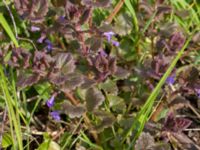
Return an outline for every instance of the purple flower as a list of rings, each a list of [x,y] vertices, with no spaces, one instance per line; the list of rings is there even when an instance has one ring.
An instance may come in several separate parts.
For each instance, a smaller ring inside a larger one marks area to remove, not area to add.
[[[60,115],[58,111],[52,111],[54,112],[50,112],[51,117],[55,120],[57,121],[61,120]]]
[[[40,35],[42,36],[36,41],[39,43],[43,43],[43,42],[46,37],[46,35],[44,34]]]
[[[31,31],[33,32],[40,31],[40,28],[36,26],[31,26]]]
[[[65,21],[65,17],[63,16],[61,16],[57,19],[62,23]]]
[[[111,40],[113,35],[115,35],[115,33],[111,31],[107,32],[104,32],[103,35],[106,36],[108,42],[112,43],[114,46],[118,47],[119,46],[119,42],[112,40]]]
[[[50,51],[52,50],[53,46],[50,40],[46,39],[45,42],[47,45],[47,50]]]
[[[52,96],[46,103],[49,108],[53,107],[55,99],[55,95],[52,95]]]
[[[111,41],[114,46],[119,47],[119,42],[113,40]]]
[[[200,98],[200,89],[195,89],[196,92],[198,97]]]
[[[107,32],[104,32],[103,35],[107,37],[108,42],[110,42],[113,35],[115,35],[115,33],[111,31]]]
[[[166,83],[171,85],[174,84],[175,80],[175,76],[173,75],[171,76],[170,76],[166,79]]]
[[[108,56],[106,52],[104,50],[100,50],[99,53],[101,56],[106,57]]]

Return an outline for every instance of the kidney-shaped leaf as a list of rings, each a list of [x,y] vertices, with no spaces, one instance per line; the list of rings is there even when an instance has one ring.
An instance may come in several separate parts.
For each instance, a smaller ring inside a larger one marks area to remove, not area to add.
[[[84,106],[78,105],[80,106],[75,106],[69,103],[70,102],[66,102],[61,105],[61,110],[68,115],[69,115],[70,118],[81,117],[85,111],[85,110]]]
[[[40,76],[37,74],[32,74],[27,76],[25,75],[20,75],[18,78],[17,86],[23,88],[29,86],[30,86],[36,83],[40,80]]]
[[[154,146],[155,145],[154,140],[154,138],[148,133],[143,132],[140,136],[136,142],[135,149],[136,150],[148,150]]]
[[[56,61],[56,65],[55,68],[59,70],[60,71],[62,72],[60,73],[67,74],[74,72],[75,68],[75,62],[71,54],[69,53],[60,53],[55,56]]]
[[[130,72],[129,71],[124,69],[120,67],[119,66],[114,74],[114,76],[116,76],[118,78],[122,79],[126,79],[130,74]]]
[[[86,95],[86,106],[88,111],[92,111],[102,104],[104,100],[104,96],[101,91],[96,88],[91,88],[87,90]]]
[[[104,129],[109,127],[113,125],[111,124],[113,124],[115,120],[114,116],[110,113],[102,111],[100,111],[96,110],[95,112],[94,110],[94,115],[100,119],[100,123],[94,127],[96,131],[100,132],[104,130]]]

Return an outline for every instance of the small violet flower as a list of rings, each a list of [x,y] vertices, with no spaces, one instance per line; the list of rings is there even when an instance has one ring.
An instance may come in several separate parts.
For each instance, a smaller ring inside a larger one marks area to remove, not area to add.
[[[52,111],[54,112],[50,112],[51,117],[55,120],[57,121],[61,120],[60,115],[58,111]]]
[[[49,108],[53,107],[55,100],[55,95],[52,95],[52,96],[46,103]]]
[[[110,42],[113,35],[115,35],[115,33],[111,31],[109,32],[104,32],[104,34],[103,35],[107,37],[108,42]]]
[[[101,56],[106,57],[108,56],[106,52],[104,50],[100,50],[99,53]]]
[[[42,36],[36,41],[39,43],[43,43],[43,42],[46,37],[46,35],[44,34],[40,35]]]
[[[111,41],[114,46],[119,47],[119,42],[113,40]]]
[[[47,45],[47,50],[50,51],[52,50],[53,46],[50,40],[46,39],[45,42]]]
[[[31,26],[31,31],[34,32],[40,31],[40,28],[36,26]]]
[[[173,76],[169,76],[166,80],[166,83],[171,85],[174,84],[175,80],[175,76],[171,75]]]
[[[61,16],[57,19],[62,23],[65,21],[65,17],[63,16]]]
[[[200,89],[195,89],[195,90],[197,94],[198,98],[200,98]]]
[[[112,40],[111,41],[112,37],[113,35],[114,37],[115,33],[111,31],[107,32],[104,32],[103,35],[106,36],[108,42],[112,43],[114,46],[118,47],[119,46],[119,42]]]

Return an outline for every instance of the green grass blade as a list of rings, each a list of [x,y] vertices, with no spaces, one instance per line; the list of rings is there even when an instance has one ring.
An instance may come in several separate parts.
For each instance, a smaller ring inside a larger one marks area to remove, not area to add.
[[[133,22],[135,27],[135,31],[138,32],[139,30],[138,20],[134,9],[130,1],[131,0],[125,0],[125,4],[129,10],[133,17]]]
[[[16,134],[17,142],[19,149],[19,150],[23,150],[22,137],[21,127],[20,125],[19,114],[15,112],[15,109],[18,109],[16,105],[16,108],[13,104],[13,101],[16,101],[11,97],[13,97],[10,91],[9,90],[9,85],[7,84],[7,80],[5,76],[3,71],[3,67],[1,65],[0,67],[0,71],[1,83],[1,87],[4,94],[5,99],[8,110],[10,123],[14,128],[15,134]],[[15,142],[15,140],[13,144],[17,144]]]
[[[103,148],[98,145],[95,144],[91,142],[89,138],[88,139],[87,135],[82,131],[79,133],[83,136],[78,138],[83,141],[93,148],[97,150],[103,150]]]
[[[4,17],[2,13],[0,13],[0,23],[5,30],[8,35],[11,39],[16,47],[20,47],[19,46],[18,42],[13,33],[9,25]]]
[[[151,24],[157,13],[157,11],[155,11],[145,25],[143,30],[142,31],[142,35],[144,35],[144,34],[148,28]]]

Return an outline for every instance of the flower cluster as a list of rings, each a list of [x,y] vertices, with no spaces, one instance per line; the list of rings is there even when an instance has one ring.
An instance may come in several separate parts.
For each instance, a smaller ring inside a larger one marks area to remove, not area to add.
[[[52,108],[53,107],[55,102],[55,98],[56,94],[53,94],[49,100],[48,99],[46,103],[49,108]],[[58,121],[62,118],[60,118],[60,114],[59,111],[53,111],[51,112],[50,113],[50,114],[54,120]]]

